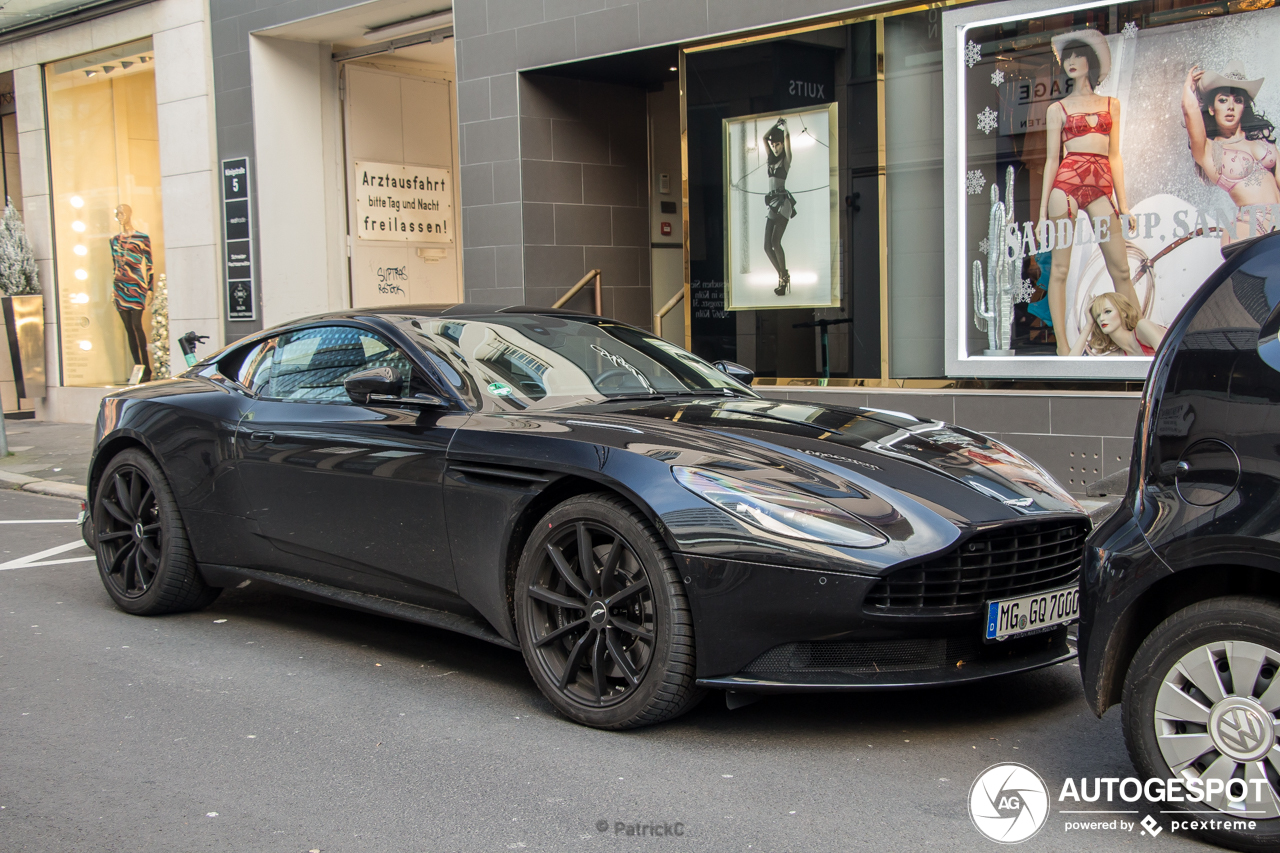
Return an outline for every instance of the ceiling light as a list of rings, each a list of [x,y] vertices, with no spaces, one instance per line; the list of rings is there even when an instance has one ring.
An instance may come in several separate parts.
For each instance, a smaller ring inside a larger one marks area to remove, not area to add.
[[[88,274],[86,270],[82,269],[77,269],[74,274],[76,279],[83,281],[88,279]]]
[[[669,66],[669,71],[674,72],[678,71],[678,67],[676,66],[671,66],[670,68]]]
[[[88,251],[87,247],[83,245],[76,245],[73,250],[76,255],[82,256],[86,255]]]
[[[97,72],[96,70],[87,70],[83,73],[85,73],[86,77],[90,77],[96,76]]]
[[[74,208],[80,209],[79,208],[83,207],[84,203],[83,199],[77,195],[73,195],[69,200],[70,205]]]
[[[84,232],[86,228],[85,224],[81,221],[72,221],[71,225],[71,229],[79,233]]]
[[[93,345],[90,341],[86,340],[79,341],[79,346],[82,350],[87,351],[91,350]]]
[[[386,41],[430,30],[451,26],[453,22],[453,14],[451,8],[424,16],[391,24],[366,31],[363,37],[367,42],[377,42]]]

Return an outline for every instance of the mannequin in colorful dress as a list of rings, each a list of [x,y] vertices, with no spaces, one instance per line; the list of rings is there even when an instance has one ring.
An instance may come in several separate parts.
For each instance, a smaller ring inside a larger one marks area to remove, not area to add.
[[[131,206],[121,203],[114,212],[121,231],[109,240],[113,262],[113,301],[124,325],[131,355],[135,364],[143,367],[141,382],[150,381],[151,369],[148,348],[148,336],[144,330],[143,315],[153,288],[152,248],[149,236],[133,229]]]

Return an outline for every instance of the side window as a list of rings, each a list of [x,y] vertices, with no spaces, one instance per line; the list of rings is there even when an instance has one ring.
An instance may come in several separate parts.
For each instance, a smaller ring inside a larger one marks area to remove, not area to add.
[[[266,396],[285,400],[344,401],[348,400],[343,384],[344,380],[353,373],[372,368],[387,366],[397,369],[408,390],[412,377],[412,364],[401,351],[377,335],[351,327],[336,326],[307,329],[285,334],[279,338],[271,368],[270,386]]]

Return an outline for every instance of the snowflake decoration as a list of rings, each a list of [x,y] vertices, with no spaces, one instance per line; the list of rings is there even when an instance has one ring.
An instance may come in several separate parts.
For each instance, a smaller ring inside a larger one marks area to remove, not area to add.
[[[998,124],[997,117],[998,114],[988,106],[982,112],[977,115],[978,120],[977,125],[977,129],[989,135],[990,131],[996,128]]]
[[[981,254],[988,255],[990,250],[990,243],[989,238],[983,238],[980,242],[978,248]]]
[[[994,86],[999,86],[1004,82],[1005,76],[1001,69],[997,68],[991,75],[991,81]]]
[[[1131,21],[1126,23],[1122,30],[1123,37],[1128,40],[1135,39],[1138,32],[1139,28],[1135,21]]]
[[[980,61],[982,52],[980,46],[970,40],[965,47],[965,62],[970,69]]]
[[[1015,303],[1029,303],[1034,300],[1036,286],[1031,280],[1023,278],[1013,289],[1013,299]]]
[[[981,170],[972,170],[967,172],[966,179],[966,192],[970,195],[979,195],[983,190],[987,182],[985,176]]]

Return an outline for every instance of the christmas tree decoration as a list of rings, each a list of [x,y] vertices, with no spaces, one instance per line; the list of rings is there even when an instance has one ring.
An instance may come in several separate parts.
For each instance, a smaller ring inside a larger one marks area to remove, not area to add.
[[[31,246],[26,235],[21,216],[7,198],[6,205],[0,223],[0,295],[9,296],[36,295],[41,293],[36,264]]]
[[[152,368],[152,378],[156,380],[170,378],[169,308],[168,303],[166,274],[162,273],[157,276],[153,289],[150,307],[152,323],[152,332],[150,345]]]

